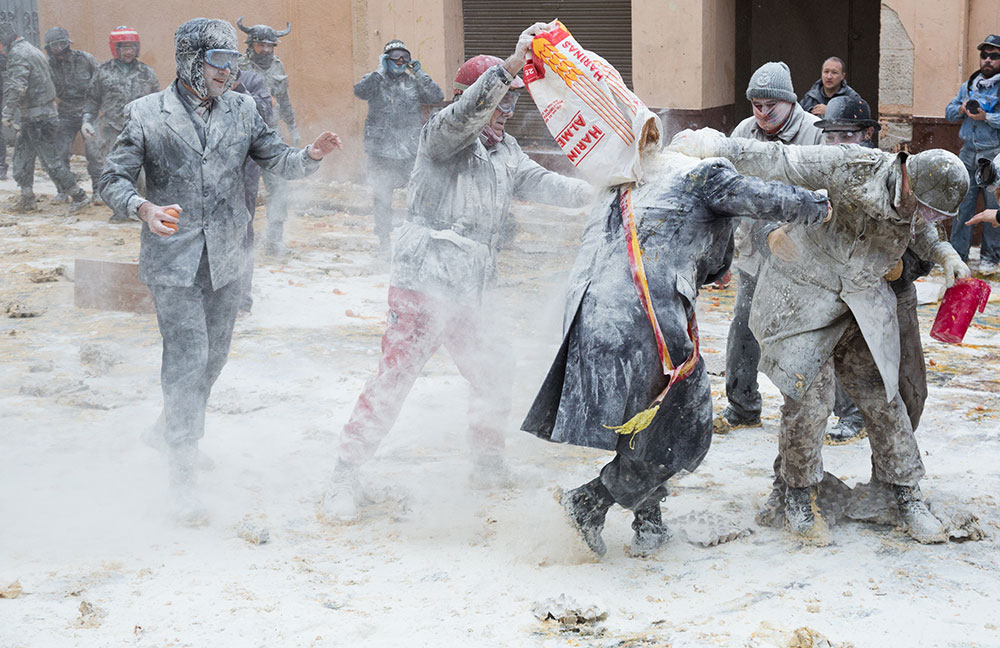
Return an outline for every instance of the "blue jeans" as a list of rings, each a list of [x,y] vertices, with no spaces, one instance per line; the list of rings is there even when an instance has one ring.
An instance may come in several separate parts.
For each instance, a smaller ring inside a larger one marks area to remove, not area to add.
[[[963,147],[960,156],[970,175],[970,189],[960,205],[958,215],[953,219],[950,240],[953,247],[960,255],[964,261],[968,262],[969,250],[972,239],[972,228],[964,224],[974,215],[980,191],[983,195],[987,209],[997,209],[998,205],[995,195],[990,191],[986,191],[975,185],[975,177],[976,157],[988,157],[993,158],[997,152],[981,153],[977,156],[976,152]],[[980,259],[994,263],[1000,263],[1000,228],[995,228],[989,225],[983,225],[982,240],[980,251]]]

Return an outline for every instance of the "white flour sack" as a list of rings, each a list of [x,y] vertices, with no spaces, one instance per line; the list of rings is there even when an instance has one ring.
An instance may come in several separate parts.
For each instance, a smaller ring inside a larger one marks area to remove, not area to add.
[[[641,177],[639,146],[645,130],[647,138],[658,140],[662,131],[658,118],[625,85],[618,71],[600,56],[582,48],[562,23],[558,22],[556,29],[535,36],[524,70],[524,81],[550,132],[569,159],[587,180],[600,185],[612,185],[638,181]]]

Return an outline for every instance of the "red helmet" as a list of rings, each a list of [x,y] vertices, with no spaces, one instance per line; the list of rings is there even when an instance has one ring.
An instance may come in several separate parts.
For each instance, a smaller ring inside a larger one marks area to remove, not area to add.
[[[140,45],[140,38],[138,32],[133,28],[126,26],[120,26],[112,30],[109,37],[109,45],[111,52],[113,58],[117,58],[118,54],[117,49],[119,43],[134,42],[138,48]]]
[[[454,90],[456,95],[461,93],[469,87],[487,70],[497,65],[502,65],[503,61],[499,57],[488,55],[478,55],[466,61],[459,69],[456,75],[454,83]],[[523,89],[525,86],[520,77],[515,76],[510,85],[510,89],[515,90]]]

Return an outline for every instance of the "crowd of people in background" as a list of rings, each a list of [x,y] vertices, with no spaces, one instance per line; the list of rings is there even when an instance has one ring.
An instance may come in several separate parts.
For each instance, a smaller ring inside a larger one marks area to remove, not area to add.
[[[392,258],[387,323],[378,370],[365,386],[344,429],[321,509],[332,520],[353,519],[361,502],[358,472],[390,430],[411,387],[432,354],[444,345],[471,386],[469,428],[473,486],[498,489],[516,481],[504,459],[504,430],[511,400],[510,353],[492,324],[498,263],[513,199],[544,199],[563,206],[595,205],[571,281],[563,347],[522,429],[547,439],[616,451],[597,479],[560,495],[560,503],[590,549],[602,555],[605,513],[616,503],[634,511],[632,555],[651,555],[670,537],[659,511],[669,477],[701,463],[714,432],[762,425],[758,370],[779,388],[783,402],[773,490],[757,520],[762,524],[783,524],[805,541],[826,544],[829,532],[817,499],[829,415],[838,417],[828,436],[844,443],[867,433],[872,449],[872,484],[879,484],[913,538],[926,544],[947,541],[947,530],[923,502],[918,484],[925,471],[914,435],[928,394],[913,282],[939,264],[948,283],[970,276],[971,225],[986,221],[977,269],[982,276],[1000,272],[1000,231],[996,231],[996,159],[1000,151],[1000,36],[990,35],[979,44],[980,66],[945,110],[948,120],[961,123],[962,151],[885,152],[874,147],[880,126],[863,97],[848,85],[845,60],[829,57],[814,85],[799,100],[785,62],[767,62],[752,74],[745,94],[753,113],[727,137],[708,129],[681,132],[668,147],[658,121],[638,151],[652,171],[635,204],[640,232],[655,221],[674,223],[667,239],[645,234],[655,268],[650,288],[665,311],[667,362],[685,359],[686,371],[662,409],[673,417],[627,439],[610,430],[630,422],[664,386],[643,328],[646,315],[630,306],[635,295],[615,282],[628,280],[627,266],[602,267],[622,244],[623,187],[597,187],[540,167],[504,130],[525,85],[519,77],[535,35],[554,26],[539,23],[524,31],[510,57],[475,56],[458,69],[450,102],[400,39],[386,42],[376,68],[354,84],[354,95],[369,104],[364,137],[379,259]],[[111,30],[107,62],[74,48],[68,30],[56,26],[45,33],[44,53],[0,22],[4,70],[3,128],[16,135],[11,166],[19,191],[16,210],[34,209],[34,162],[38,158],[71,211],[84,207],[87,197],[68,166],[74,141],[82,134],[93,203],[109,206],[112,222],[142,221],[139,273],[154,297],[163,345],[161,379],[165,406],[157,430],[165,441],[177,514],[191,524],[205,517],[197,493],[198,447],[211,388],[225,364],[238,311],[249,311],[257,187],[262,176],[267,192],[266,253],[286,256],[283,232],[288,213],[287,180],[304,177],[341,143],[329,130],[303,149],[290,97],[288,73],[274,50],[291,29],[235,22],[247,37],[241,53],[235,28],[224,20],[198,18],[182,24],[175,33],[176,79],[163,89],[152,68],[140,61],[140,36],[126,25]],[[698,353],[695,301],[699,287],[724,278],[735,241],[738,287],[727,343],[725,410],[713,421],[708,379]],[[407,219],[393,231],[393,190],[407,187]],[[951,242],[941,241],[935,223],[951,218]],[[988,211],[972,216],[981,195]],[[982,182],[983,169],[993,169],[992,184]],[[275,131],[284,121],[289,144]],[[212,146],[226,133],[225,151]]]

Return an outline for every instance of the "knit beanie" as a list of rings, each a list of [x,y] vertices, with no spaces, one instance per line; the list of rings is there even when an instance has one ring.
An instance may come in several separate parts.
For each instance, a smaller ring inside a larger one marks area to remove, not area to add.
[[[756,70],[751,77],[746,93],[747,100],[760,99],[774,99],[794,103],[798,100],[794,91],[788,66],[783,62],[768,62]]]

